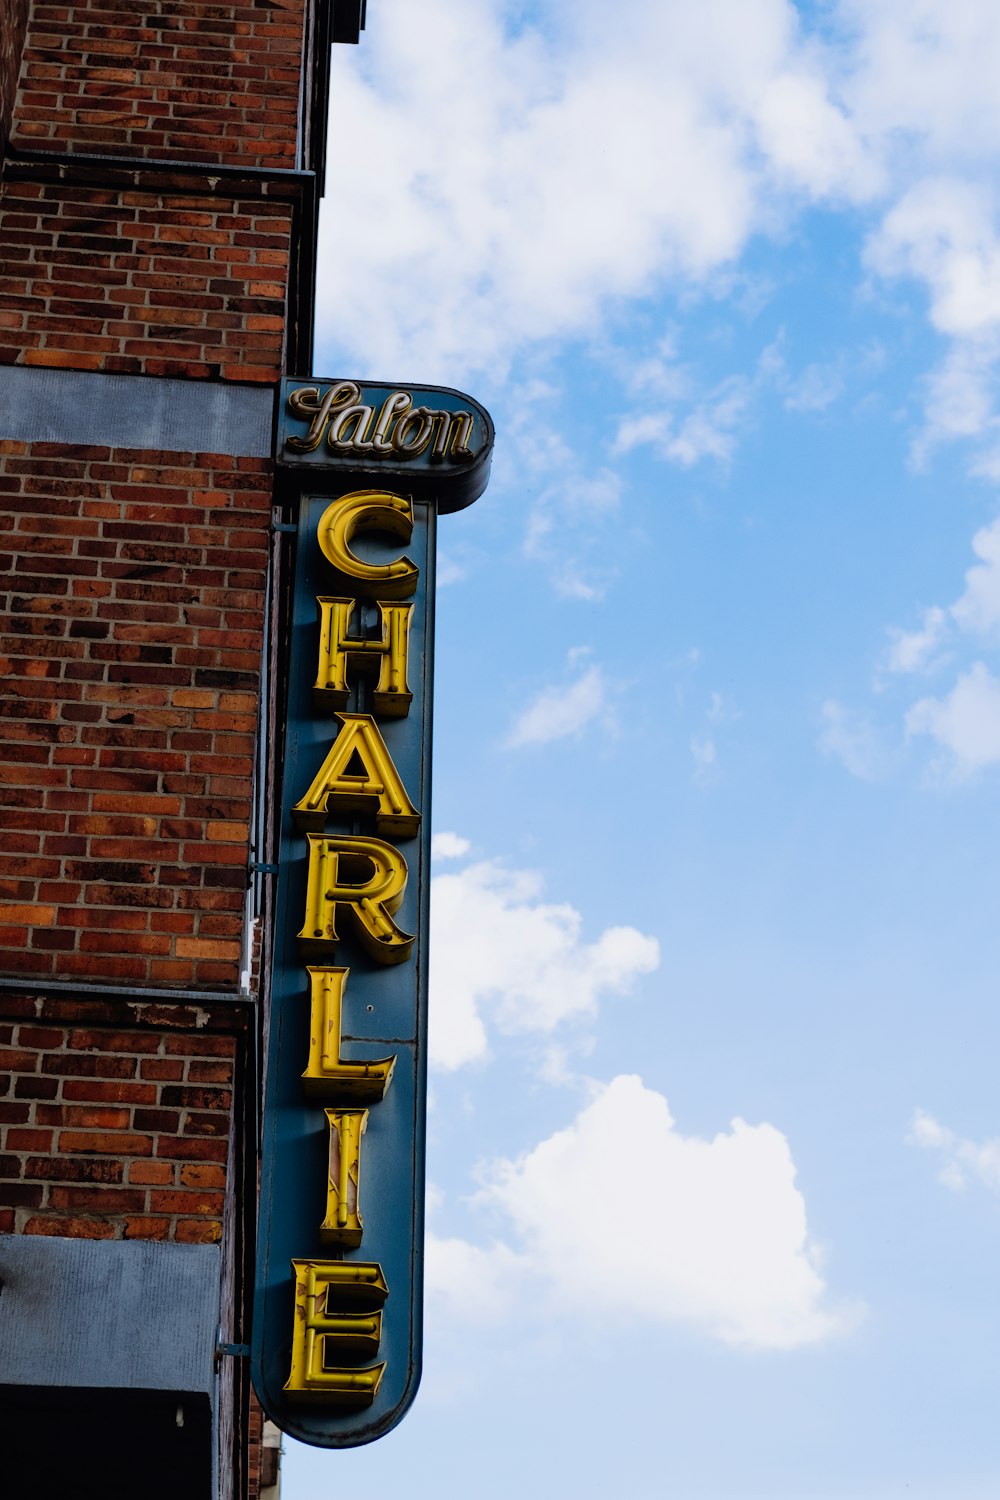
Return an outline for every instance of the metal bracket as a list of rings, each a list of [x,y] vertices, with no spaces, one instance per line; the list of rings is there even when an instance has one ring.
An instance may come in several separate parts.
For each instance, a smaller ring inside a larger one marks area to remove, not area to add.
[[[248,868],[251,873],[275,874],[279,873],[280,867],[277,863],[272,863],[256,861],[249,861]]]
[[[297,524],[292,522],[273,522],[270,530],[274,533],[296,533],[299,529]]]
[[[216,1346],[215,1357],[217,1361],[224,1357],[235,1357],[240,1358],[249,1357],[251,1350],[249,1344],[241,1344],[221,1343]]]

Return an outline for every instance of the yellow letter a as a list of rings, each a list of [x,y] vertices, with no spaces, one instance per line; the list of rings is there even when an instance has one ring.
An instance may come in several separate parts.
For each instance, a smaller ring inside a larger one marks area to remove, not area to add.
[[[375,805],[377,831],[401,838],[414,837],[419,829],[420,815],[411,803],[379,729],[372,716],[352,713],[336,713],[342,727],[307,792],[293,807],[293,815],[299,828],[322,831],[327,810],[364,811]],[[353,760],[361,766],[361,775],[349,771]]]

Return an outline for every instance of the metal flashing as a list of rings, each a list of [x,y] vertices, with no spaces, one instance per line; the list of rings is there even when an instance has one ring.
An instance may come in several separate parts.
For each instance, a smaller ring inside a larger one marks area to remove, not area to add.
[[[0,1235],[0,1387],[11,1386],[187,1392],[213,1395],[220,1289],[220,1252],[216,1246],[140,1241],[97,1241],[44,1236]]]
[[[226,383],[17,366],[0,366],[0,437],[17,441],[193,453],[212,453],[261,458],[270,457],[272,449],[273,397],[271,388]]]
[[[231,1004],[254,1005],[257,1001],[257,993],[252,991],[208,991],[189,989],[144,988],[133,985],[128,986],[74,981],[39,980],[32,978],[0,975],[0,990],[43,998],[64,996],[91,999],[125,999],[132,1003],[165,1002],[181,1006],[215,1004]]]

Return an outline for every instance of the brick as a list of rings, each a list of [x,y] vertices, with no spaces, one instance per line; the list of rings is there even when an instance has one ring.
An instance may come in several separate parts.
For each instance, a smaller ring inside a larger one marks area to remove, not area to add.
[[[161,1091],[161,1101],[164,1106],[174,1105],[188,1109],[228,1110],[232,1101],[231,1091],[206,1086],[164,1085]]]
[[[142,1185],[172,1186],[175,1178],[175,1166],[165,1161],[133,1161],[128,1168],[128,1180],[131,1185]]]
[[[124,1222],[122,1237],[126,1239],[155,1240],[167,1240],[170,1236],[171,1218],[146,1215],[128,1215]]]
[[[222,1225],[219,1220],[203,1219],[182,1219],[177,1222],[174,1237],[178,1242],[208,1244],[221,1242],[222,1237]]]
[[[214,1139],[201,1137],[172,1139],[168,1137],[159,1137],[156,1143],[156,1153],[158,1157],[167,1157],[180,1161],[193,1161],[225,1163],[228,1155],[227,1139]]]
[[[208,840],[215,841],[244,843],[247,839],[249,830],[245,823],[225,821],[209,821],[206,830]]]
[[[133,1122],[136,1129],[147,1130],[153,1133],[164,1133],[173,1135],[179,1133],[181,1117],[179,1111],[164,1109],[136,1108],[133,1115]]]
[[[145,1079],[177,1081],[183,1077],[184,1064],[179,1060],[156,1058],[144,1058],[140,1064],[140,1076]]]
[[[17,1099],[54,1100],[59,1090],[59,1080],[55,1078],[35,1077],[22,1077],[15,1079],[14,1092]]]
[[[0,924],[31,926],[51,926],[56,920],[56,908],[52,906],[41,906],[0,904]]]
[[[172,1214],[202,1215],[221,1214],[224,1204],[224,1194],[203,1189],[186,1191],[182,1190],[151,1189],[149,1195],[149,1207],[154,1212],[164,1212]]]
[[[137,1059],[133,1057],[104,1055],[75,1054],[71,1053],[60,1055],[47,1055],[44,1060],[45,1071],[51,1074],[65,1075],[78,1078],[87,1077],[113,1079],[128,1079],[134,1077],[137,1069]]]
[[[34,1072],[38,1070],[39,1055],[37,1051],[18,1048],[0,1048],[0,1071],[5,1073],[14,1071],[23,1072]]]
[[[35,1216],[26,1221],[23,1232],[30,1235],[57,1235],[74,1238],[103,1240],[115,1238],[115,1228],[113,1224],[98,1218]]]
[[[225,1172],[221,1166],[204,1164],[189,1164],[180,1168],[180,1182],[182,1186],[201,1188],[225,1188]]]
[[[61,1182],[116,1184],[123,1182],[124,1168],[122,1162],[107,1160],[80,1160],[61,1157],[29,1157],[25,1164],[25,1177]]]
[[[151,1104],[156,1102],[157,1089],[156,1085],[117,1080],[82,1080],[66,1079],[63,1085],[62,1098],[67,1101],[139,1104]]]
[[[59,1146],[60,1151],[82,1154],[121,1156],[152,1156],[153,1144],[152,1139],[146,1135],[122,1132],[96,1131],[79,1131],[63,1130],[60,1135]]]
[[[232,1080],[233,1072],[233,1066],[229,1061],[215,1062],[207,1062],[192,1060],[189,1065],[188,1072],[188,1079],[192,1084],[209,1083],[229,1084]]]
[[[59,1124],[97,1130],[126,1130],[130,1123],[130,1111],[126,1108],[72,1104],[59,1107]]]
[[[44,1188],[40,1185],[15,1182],[8,1182],[3,1185],[2,1192],[5,1205],[10,1207],[29,1208],[36,1208],[42,1205],[44,1193]]]
[[[68,1039],[68,1046],[73,1049],[131,1053],[155,1053],[159,1045],[158,1039],[154,1036],[145,1035],[140,1032],[87,1029],[78,1029],[71,1032]]]
[[[230,1057],[234,1055],[234,1043],[231,1037],[200,1034],[196,1036],[168,1036],[165,1040],[165,1049],[170,1054],[196,1056]]]
[[[81,1184],[74,1186],[54,1185],[50,1187],[48,1205],[51,1209],[82,1210],[94,1213],[108,1213],[115,1214],[140,1212],[145,1206],[145,1195],[143,1191],[117,1187],[106,1188],[97,1184]]]
[[[212,1136],[225,1137],[227,1133],[227,1117],[222,1114],[204,1114],[188,1113],[184,1127],[184,1134],[195,1136]]]
[[[184,961],[153,959],[150,964],[150,981],[159,985],[180,985],[190,978],[190,966]]]
[[[52,1149],[53,1133],[51,1129],[21,1128],[11,1126],[7,1129],[5,1143],[8,1150],[31,1152],[47,1152]]]
[[[22,1024],[18,1029],[17,1040],[21,1047],[47,1049],[60,1047],[65,1042],[65,1034],[62,1030],[32,1026]]]

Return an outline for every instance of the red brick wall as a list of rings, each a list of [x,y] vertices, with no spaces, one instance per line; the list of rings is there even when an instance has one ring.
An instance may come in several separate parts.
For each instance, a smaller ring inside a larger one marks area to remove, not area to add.
[[[213,5],[191,0],[161,0],[155,5],[138,5],[135,0],[83,0],[53,4],[33,0],[26,44],[14,138],[21,146],[167,159],[284,167],[295,165],[304,0],[239,0]]]
[[[43,978],[234,989],[239,979],[271,496],[269,462],[207,454],[169,455],[0,442],[0,828],[0,972]]]
[[[0,995],[0,1231],[105,1239],[137,1238],[211,1244],[221,1240],[231,1127],[234,1067],[246,1014],[241,1007],[210,1010],[136,1003],[123,1012],[107,1003]]]
[[[4,247],[5,272],[0,279],[0,362],[118,372],[249,381],[274,381],[280,376],[284,351],[284,316],[292,222],[292,205],[265,197],[231,200],[223,196],[156,193],[40,182],[8,181],[0,189],[0,242]]]
[[[240,982],[272,483],[269,462],[210,453],[175,453],[0,441],[0,947],[0,1233],[220,1242],[224,1336],[243,1342],[255,1152],[247,1136],[258,1011],[243,1003],[195,1002],[185,991],[234,991]],[[304,33],[314,0],[165,0],[147,7],[130,0],[0,0],[0,160],[7,109],[11,135],[0,188],[0,364],[242,383],[276,383],[289,357],[304,362],[308,254],[316,185],[303,173],[298,133]],[[250,1425],[246,1362],[222,1361],[219,1418],[222,1494],[256,1494],[260,1424]],[[142,993],[176,989],[173,1004]]]

